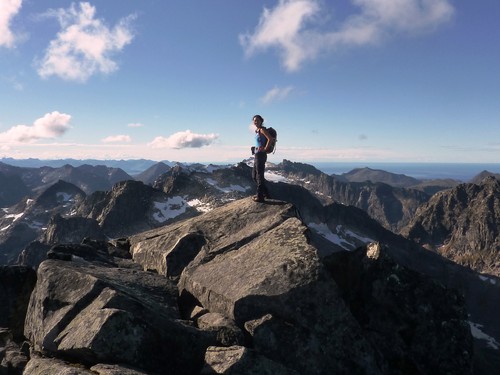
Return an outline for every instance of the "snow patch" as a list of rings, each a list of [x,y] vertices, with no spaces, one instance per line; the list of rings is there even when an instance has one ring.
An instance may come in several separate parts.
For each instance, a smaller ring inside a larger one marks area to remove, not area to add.
[[[209,165],[205,167],[207,173],[212,173],[217,170],[225,168],[227,168],[227,166],[220,165],[216,165],[210,164]]]
[[[280,182],[288,183],[291,181],[285,177],[277,173],[270,171],[266,171],[265,174],[265,179],[267,180],[275,183]]]
[[[351,247],[348,247],[349,243],[338,235],[332,232],[325,223],[319,223],[321,224],[313,223],[309,223],[308,226],[322,236],[331,242],[342,247],[347,250],[351,250]]]
[[[155,211],[153,214],[153,218],[158,222],[162,223],[170,219],[172,219],[186,212],[188,205],[186,201],[182,197],[178,196],[170,197],[166,202],[153,202]]]
[[[480,275],[479,276],[479,277],[482,281],[487,282],[488,282],[493,285],[496,285],[496,280],[492,278],[486,276]]]
[[[484,326],[470,321],[467,323],[469,323],[471,330],[472,336],[477,339],[481,340],[485,340],[488,346],[493,349],[497,350],[500,349],[500,343],[499,343],[492,337],[488,335],[480,329]]]
[[[373,242],[375,242],[374,240],[368,237],[362,236],[350,230],[343,230],[342,226],[340,225],[337,226],[337,231],[344,231],[344,233],[350,237],[355,238],[362,242],[366,244]]]
[[[63,202],[67,202],[71,200],[72,199],[72,195],[69,194],[64,192],[57,192],[56,195],[57,199],[63,201]]]
[[[38,221],[34,221],[30,223],[27,223],[28,226],[32,229],[42,229],[44,224],[44,223]]]
[[[326,239],[335,244],[347,250],[352,250],[359,246],[354,239],[362,243],[367,244],[373,242],[373,240],[367,237],[361,236],[350,230],[346,229],[341,225],[338,225],[335,230],[337,232],[335,233],[324,223],[309,223],[308,226]]]
[[[210,211],[213,209],[211,205],[203,202],[198,199],[194,199],[187,202],[187,203],[190,207],[194,207],[197,211],[205,213]]]
[[[231,185],[227,187],[219,187],[217,181],[213,180],[214,179],[207,178],[206,181],[208,183],[212,186],[221,191],[225,193],[236,192],[234,191],[241,192],[245,192],[250,188],[248,187],[244,187],[240,185]]]
[[[24,214],[25,213],[22,213],[18,214],[13,214],[5,215],[4,218],[13,218],[13,222],[14,222],[21,218]]]

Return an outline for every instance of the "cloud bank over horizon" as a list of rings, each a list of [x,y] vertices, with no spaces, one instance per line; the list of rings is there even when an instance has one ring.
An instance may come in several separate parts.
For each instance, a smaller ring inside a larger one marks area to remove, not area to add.
[[[132,142],[132,138],[128,135],[116,135],[114,136],[109,136],[102,139],[101,142],[106,143],[128,143]]]

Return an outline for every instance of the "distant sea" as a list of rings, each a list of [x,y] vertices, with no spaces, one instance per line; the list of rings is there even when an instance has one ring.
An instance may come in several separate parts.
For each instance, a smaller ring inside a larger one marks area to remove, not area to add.
[[[419,179],[452,179],[467,182],[483,171],[500,174],[500,163],[405,163],[368,163],[328,162],[307,162],[328,175],[334,174],[339,175],[349,172],[354,169],[368,167],[368,168],[381,170],[392,173],[404,175]]]

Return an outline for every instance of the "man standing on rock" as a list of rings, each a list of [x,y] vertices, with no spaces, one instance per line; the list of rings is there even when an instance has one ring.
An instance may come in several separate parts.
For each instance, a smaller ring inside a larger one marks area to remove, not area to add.
[[[269,198],[269,194],[266,186],[265,173],[265,166],[267,159],[267,153],[271,144],[272,138],[265,127],[263,126],[264,120],[261,115],[255,115],[253,118],[253,123],[256,128],[255,132],[256,134],[256,141],[255,148],[251,148],[254,152],[254,162],[252,176],[257,185],[257,193],[253,198],[254,201],[259,202],[264,202],[265,198]]]

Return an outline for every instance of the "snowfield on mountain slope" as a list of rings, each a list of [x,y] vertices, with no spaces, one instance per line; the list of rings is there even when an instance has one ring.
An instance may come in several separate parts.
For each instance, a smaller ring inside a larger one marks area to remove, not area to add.
[[[231,184],[230,186],[226,187],[220,187],[216,181],[210,178],[207,178],[206,181],[208,183],[212,186],[216,188],[216,189],[225,193],[236,192],[246,192],[246,191],[251,188],[249,186],[245,187],[240,185],[235,185]]]
[[[157,201],[153,202],[154,206],[154,210],[153,217],[156,221],[161,223],[174,218],[186,212],[188,205],[186,201],[182,197],[178,196],[170,197],[166,202],[159,202]]]
[[[189,200],[185,197],[178,196],[174,196],[165,201],[157,201],[153,202],[153,219],[160,223],[162,223],[170,219],[173,219],[180,215],[185,213],[188,207],[194,207],[198,212],[205,213],[210,211],[214,208],[210,204],[203,202],[199,199],[195,199]]]
[[[361,236],[348,229],[344,228],[342,225],[338,225],[335,229],[335,233],[324,223],[309,223],[308,227],[331,242],[349,251],[353,250],[359,247],[359,246],[374,242],[374,240],[370,238]]]

